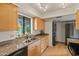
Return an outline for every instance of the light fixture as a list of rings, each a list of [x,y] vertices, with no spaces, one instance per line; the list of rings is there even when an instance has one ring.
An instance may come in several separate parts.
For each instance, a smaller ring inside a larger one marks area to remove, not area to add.
[[[62,3],[62,8],[66,8],[68,4],[64,3]]]
[[[43,10],[44,11],[46,11],[48,7],[46,6],[48,5],[43,5],[40,3],[36,4],[40,7],[39,8]]]

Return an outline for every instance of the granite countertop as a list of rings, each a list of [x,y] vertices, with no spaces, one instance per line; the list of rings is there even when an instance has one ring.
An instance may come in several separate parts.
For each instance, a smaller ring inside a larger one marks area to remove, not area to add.
[[[43,35],[36,35],[34,36],[38,39],[34,40],[32,40],[32,41],[28,43],[29,42],[25,43],[27,42],[23,42],[28,39],[21,38],[12,40],[11,42],[1,46],[0,44],[0,56],[6,56],[22,48],[29,45],[30,44],[31,44],[39,40],[41,39],[39,38],[43,38],[43,37],[48,35],[49,34],[45,34]],[[2,43],[4,43],[3,41]]]
[[[34,36],[45,36],[49,34],[46,33],[44,34],[37,34]]]
[[[79,38],[76,38],[70,37],[70,39],[79,39]]]
[[[39,34],[35,35],[35,37],[42,38],[45,36],[46,36],[50,35],[46,33],[47,34]]]
[[[79,43],[79,39],[77,38],[78,39],[74,38],[67,38],[67,41],[70,42],[75,43]]]
[[[22,42],[26,39],[24,39],[20,38],[22,39],[14,39],[12,42],[2,46],[0,46],[0,56],[6,56],[22,48],[29,45],[30,44],[31,44],[36,41],[39,39],[37,39],[32,41],[28,43],[26,43]],[[19,46],[20,45],[22,46]]]

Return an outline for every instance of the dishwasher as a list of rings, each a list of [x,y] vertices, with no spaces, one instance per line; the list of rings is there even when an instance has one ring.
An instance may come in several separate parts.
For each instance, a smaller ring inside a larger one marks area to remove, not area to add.
[[[25,48],[22,48],[8,55],[9,56],[27,56],[27,47],[23,47]]]

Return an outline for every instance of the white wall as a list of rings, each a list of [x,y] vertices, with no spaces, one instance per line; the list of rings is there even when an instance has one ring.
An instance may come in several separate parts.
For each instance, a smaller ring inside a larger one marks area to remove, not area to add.
[[[8,31],[6,32],[0,32],[0,42],[8,40],[11,40],[16,38],[16,31]]]
[[[74,26],[74,34],[73,38],[79,38],[79,31],[75,29],[77,28]]]
[[[56,35],[56,41],[63,42],[65,42],[65,24],[61,22],[57,22],[57,26]]]
[[[57,41],[64,42],[65,39],[65,24],[67,24],[64,22],[62,23],[62,22],[59,22],[57,23],[57,36],[56,36],[56,39]],[[76,30],[74,23],[72,24],[71,23],[68,23],[71,24],[71,27],[70,27],[70,36],[71,38],[79,38],[79,31]],[[72,32],[72,30],[73,30],[73,36],[71,32]],[[74,26],[73,28],[75,29],[72,29],[72,26]]]
[[[45,22],[45,33],[48,33],[49,35],[49,46],[52,46],[52,22]]]
[[[70,25],[70,37],[73,38],[79,38],[79,31],[77,30],[75,25],[74,22],[73,23],[69,23]],[[72,28],[73,28],[73,29],[72,30]],[[72,31],[73,31],[73,32],[72,33]]]

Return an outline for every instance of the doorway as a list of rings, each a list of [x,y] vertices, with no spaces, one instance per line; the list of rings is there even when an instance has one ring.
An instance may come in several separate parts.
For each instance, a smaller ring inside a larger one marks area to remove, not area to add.
[[[65,24],[65,43],[67,46],[67,38],[69,38],[73,37],[74,29],[74,25],[73,21],[70,22]]]
[[[70,38],[70,24],[65,24],[65,45],[67,45],[67,38]]]
[[[52,45],[55,46],[56,44],[56,21],[53,21],[52,24]]]
[[[52,24],[52,45],[54,46],[58,43],[56,42],[65,43],[63,44],[67,45],[67,38],[71,38],[69,37],[73,36],[74,28],[73,22],[71,20],[70,22],[68,21],[59,22],[53,21]]]

